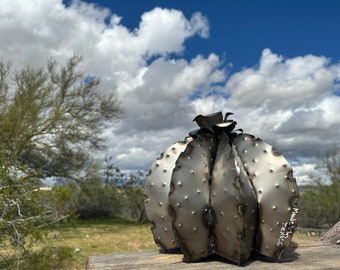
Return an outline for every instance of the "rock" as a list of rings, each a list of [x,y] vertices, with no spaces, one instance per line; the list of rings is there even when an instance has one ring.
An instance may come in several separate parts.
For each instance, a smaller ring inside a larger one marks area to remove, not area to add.
[[[340,245],[340,221],[337,222],[337,223],[326,232],[322,234],[320,238],[318,240],[325,242],[331,243],[335,244]]]

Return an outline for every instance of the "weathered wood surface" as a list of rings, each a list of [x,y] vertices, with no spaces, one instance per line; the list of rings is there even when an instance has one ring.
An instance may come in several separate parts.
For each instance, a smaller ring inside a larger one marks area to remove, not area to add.
[[[172,270],[176,270],[180,269],[187,270],[196,270],[207,269],[211,270],[218,269],[240,269],[240,267],[227,260],[214,255],[198,262],[189,264],[182,262],[183,254],[169,254],[161,253],[157,250],[150,251],[128,252],[130,253],[90,256],[87,260],[87,269],[90,270],[131,270],[143,270],[147,269]],[[292,242],[290,246],[285,252],[279,261],[269,261],[262,257],[254,254],[241,268],[256,269],[340,269],[340,245],[329,244],[318,241],[304,241],[297,244]]]

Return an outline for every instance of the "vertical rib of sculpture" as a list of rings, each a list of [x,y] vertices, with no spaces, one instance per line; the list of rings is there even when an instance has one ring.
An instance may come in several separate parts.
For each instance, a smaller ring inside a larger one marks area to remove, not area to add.
[[[211,236],[210,228],[204,221],[205,212],[209,205],[210,187],[209,188],[210,177],[213,166],[213,159],[216,147],[216,140],[213,135],[209,133],[195,136],[191,142],[187,146],[186,150],[178,157],[171,181],[171,191],[169,195],[169,204],[171,208],[170,212],[173,217],[173,228],[176,233],[180,245],[185,256],[185,261],[191,262],[207,256],[213,253],[213,249],[209,243]]]
[[[239,263],[245,260],[249,257],[252,250],[258,210],[256,196],[250,180],[244,167],[239,158],[234,146],[230,144],[229,138],[224,133],[220,140],[213,172],[211,192],[211,206],[215,213],[215,221],[214,230],[216,246],[216,253],[226,258]]]
[[[291,167],[287,160],[270,145],[255,137],[247,134],[241,134],[235,137],[234,143],[237,147],[242,161],[252,179],[252,182],[255,188],[259,207],[258,230],[256,238],[256,249],[263,255],[270,257],[278,258],[285,247],[289,245],[296,225],[296,221],[298,210],[297,205],[298,191]]]
[[[167,250],[173,249],[178,246],[172,229],[171,218],[168,212],[169,202],[168,197],[170,190],[170,185],[172,176],[172,172],[179,155],[185,150],[188,143],[193,139],[189,138],[182,142],[178,142],[167,148],[153,164],[147,176],[144,184],[145,186],[145,194],[146,198],[145,202],[147,206],[145,208],[147,217],[151,221],[153,226],[152,229],[154,240],[162,249]]]
[[[205,116],[199,115],[194,119],[201,129],[189,133],[185,141],[176,143],[168,148],[153,164],[145,180],[145,205],[147,217],[153,224],[152,231],[156,243],[165,251],[179,246],[184,254],[184,260],[188,262],[196,261],[215,253],[239,264],[248,259],[253,248],[268,257],[279,258],[282,252],[289,244],[295,228],[298,211],[297,204],[298,192],[296,182],[292,175],[292,169],[286,159],[269,145],[251,135],[233,131],[236,121],[228,120],[229,112],[223,120],[223,116],[221,112]]]

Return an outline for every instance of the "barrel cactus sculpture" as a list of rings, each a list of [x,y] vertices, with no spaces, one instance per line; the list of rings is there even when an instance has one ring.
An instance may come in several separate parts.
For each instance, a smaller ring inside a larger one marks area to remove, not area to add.
[[[239,130],[234,130],[237,122],[227,119],[231,113],[227,113],[223,119],[222,112],[205,116],[199,115],[194,119],[200,128],[189,133],[188,137],[183,141],[177,142],[165,150],[161,155],[152,165],[146,177],[144,189],[145,195],[145,206],[147,218],[152,222],[152,231],[155,241],[162,250],[168,251],[179,247],[184,255],[184,261],[193,262],[215,253],[240,265],[244,261],[248,259],[253,250],[272,258],[278,259],[289,244],[295,229],[298,212],[297,201],[299,195],[296,182],[292,174],[292,169],[287,160],[270,145],[252,135],[246,134]]]

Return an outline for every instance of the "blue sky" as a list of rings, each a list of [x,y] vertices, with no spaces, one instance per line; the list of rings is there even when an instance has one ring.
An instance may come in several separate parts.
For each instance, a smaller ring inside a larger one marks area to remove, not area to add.
[[[335,0],[318,1],[294,0],[279,1],[265,0],[256,1],[248,0],[233,1],[225,0],[205,1],[201,0],[189,1],[175,0],[151,1],[129,0],[129,2],[104,0],[95,1],[91,0],[85,1],[109,8],[113,12],[123,17],[122,24],[131,29],[137,28],[139,24],[141,15],[146,11],[151,10],[155,7],[171,8],[181,10],[188,18],[197,10],[209,19],[210,33],[208,40],[197,37],[188,40],[183,56],[190,59],[197,54],[207,55],[212,52],[221,55],[225,55],[227,63],[232,63],[235,71],[245,67],[256,65],[260,54],[264,48],[269,48],[273,51],[289,58],[305,54],[321,55],[332,58],[333,61],[338,61],[340,57],[339,43],[340,39],[339,27],[340,23],[340,2]]]
[[[7,0],[1,0],[0,19],[0,59],[11,60],[15,67],[43,65],[50,56],[62,63],[75,51],[85,57],[80,69],[92,77],[100,77],[101,87],[98,91],[116,94],[124,109],[124,117],[102,133],[108,138],[107,148],[102,155],[111,155],[114,163],[123,170],[148,169],[157,156],[173,142],[184,139],[188,132],[198,127],[191,121],[197,114],[207,114],[219,111],[235,113],[233,117],[238,123],[237,127],[260,138],[276,147],[291,162],[299,185],[308,182],[311,174],[317,175],[322,173],[322,165],[319,159],[326,151],[340,145],[340,29],[340,1],[225,1],[179,0],[145,1],[137,0],[119,1]]]

